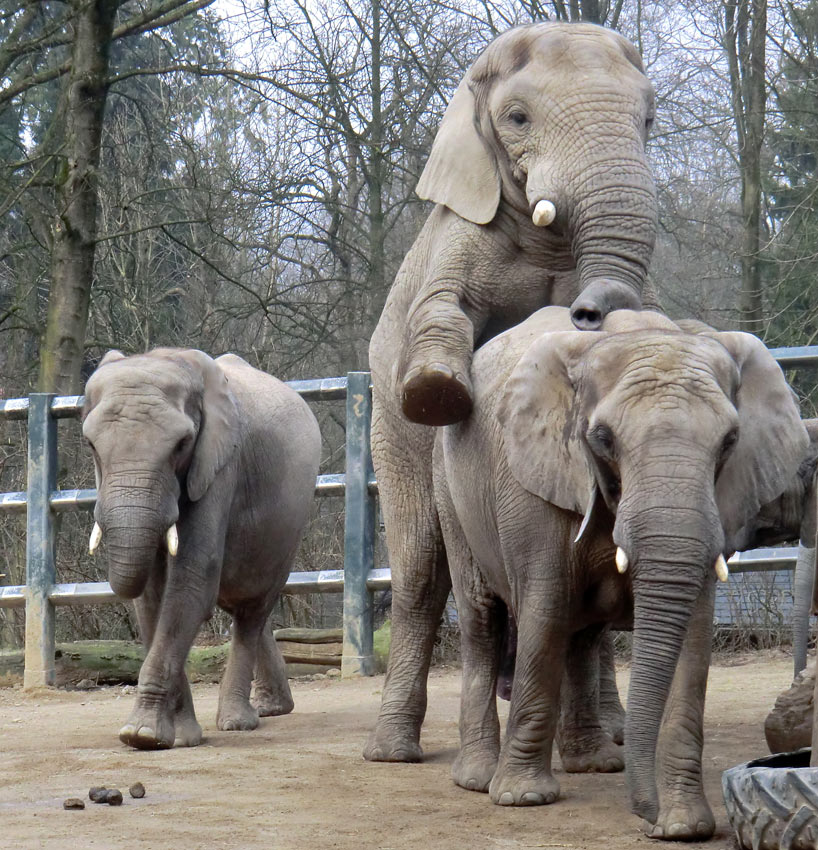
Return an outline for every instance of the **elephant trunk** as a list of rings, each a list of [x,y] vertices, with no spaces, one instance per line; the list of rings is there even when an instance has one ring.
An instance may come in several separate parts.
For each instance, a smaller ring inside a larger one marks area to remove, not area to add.
[[[572,192],[578,199],[571,213],[569,227],[573,253],[576,259],[581,292],[571,307],[572,322],[581,329],[598,329],[608,312],[618,309],[640,309],[642,294],[655,241],[657,210],[656,194],[651,173],[642,156],[627,160],[605,161],[595,168],[581,173],[582,186]]]
[[[664,712],[691,617],[706,581],[713,581],[714,564],[723,544],[716,512],[677,507],[670,510],[653,507],[640,511],[632,523],[622,517],[621,505],[614,537],[625,549],[632,562],[634,607],[633,664],[629,691],[625,735],[627,776],[633,812],[655,824],[659,806],[655,774],[657,741]],[[706,504],[706,495],[702,494],[702,502]]]
[[[816,561],[816,547],[806,547],[803,543],[798,548],[793,591],[794,600],[793,623],[794,675],[796,676],[807,666],[807,647],[809,635],[810,614],[812,603],[815,577]]]
[[[157,554],[169,528],[176,521],[175,502],[173,512],[160,509],[165,500],[156,496],[155,488],[125,487],[115,485],[105,487],[101,493],[97,513],[102,528],[109,568],[109,580],[113,590],[121,597],[130,599],[138,597],[143,591],[156,561]]]

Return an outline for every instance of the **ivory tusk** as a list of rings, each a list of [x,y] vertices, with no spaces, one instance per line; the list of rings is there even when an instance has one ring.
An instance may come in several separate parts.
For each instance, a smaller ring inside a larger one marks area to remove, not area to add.
[[[95,521],[89,540],[89,554],[94,554],[102,538],[102,530],[99,524]]]
[[[535,225],[539,227],[544,227],[550,225],[554,220],[556,216],[556,209],[554,204],[550,201],[544,199],[537,202],[532,215],[532,220]]]
[[[715,571],[719,580],[723,582],[727,582],[729,577],[729,569],[724,557],[721,553],[716,560],[715,565]]]
[[[178,549],[178,532],[175,522],[168,530],[166,534],[166,542],[168,551],[171,556],[176,556]]]
[[[627,570],[629,565],[628,556],[620,546],[616,548],[615,562],[617,570],[620,574],[624,574]]]

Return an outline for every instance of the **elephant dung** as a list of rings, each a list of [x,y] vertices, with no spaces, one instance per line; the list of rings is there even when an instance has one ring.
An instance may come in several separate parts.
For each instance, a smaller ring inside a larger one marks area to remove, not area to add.
[[[772,710],[765,720],[765,735],[768,746],[772,753],[791,752],[811,745],[812,736],[814,691],[816,664],[813,659],[804,670],[798,674],[790,687],[779,695]]]
[[[84,801],[78,798],[69,798],[63,801],[63,808],[67,810],[80,810],[85,808],[85,805]]]

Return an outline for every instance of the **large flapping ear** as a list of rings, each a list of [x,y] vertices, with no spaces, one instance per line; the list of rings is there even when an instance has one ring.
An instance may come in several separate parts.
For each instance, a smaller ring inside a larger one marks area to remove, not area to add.
[[[475,97],[471,89],[471,71],[469,71],[456,90],[444,114],[425,167],[416,188],[419,197],[444,205],[463,218],[477,224],[488,224],[494,217],[499,206],[501,189],[500,176],[495,157],[480,133]]]
[[[229,388],[226,375],[214,360],[201,351],[192,350],[181,353],[183,357],[200,372],[202,380],[202,393],[200,425],[187,475],[187,492],[192,502],[202,498],[213,482],[217,474],[233,456],[239,446],[239,418],[235,400]]]
[[[795,475],[808,450],[809,438],[800,417],[797,401],[778,364],[761,341],[753,335],[739,332],[717,332],[710,335],[730,352],[739,369],[740,383],[735,403],[739,418],[739,438],[734,450],[727,460],[716,484],[716,497],[726,536],[729,541],[766,504],[777,498],[787,487]]]
[[[583,446],[583,418],[575,386],[579,362],[589,347],[601,339],[603,334],[573,331],[544,334],[534,341],[516,365],[504,387],[498,411],[498,417],[502,426],[506,455],[512,474],[525,489],[562,508],[582,514],[589,503],[594,480]]]

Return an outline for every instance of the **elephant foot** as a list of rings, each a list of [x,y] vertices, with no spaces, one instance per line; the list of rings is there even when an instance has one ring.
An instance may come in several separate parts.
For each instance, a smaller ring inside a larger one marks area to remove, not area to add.
[[[200,725],[192,715],[177,716],[175,723],[175,732],[174,747],[191,747],[198,746],[202,740],[202,730]]]
[[[222,731],[250,731],[256,729],[259,723],[259,712],[247,701],[246,703],[220,706],[217,717],[217,727]]]
[[[287,687],[286,692],[280,691],[275,692],[269,688],[256,686],[253,703],[258,713],[259,717],[287,715],[292,712],[294,708],[294,702],[289,687]]]
[[[119,739],[124,743],[134,748],[148,750],[173,748],[176,736],[174,723],[161,718],[157,712],[147,712],[135,711],[129,720],[119,731]]]
[[[580,750],[574,750],[568,747],[566,752],[561,749],[560,756],[563,768],[568,773],[585,773],[592,772],[607,773],[620,772],[624,770],[624,751],[622,747],[614,743],[606,736],[605,740],[600,742],[595,748]]]
[[[471,382],[466,374],[452,370],[449,366],[441,363],[432,363],[424,366],[411,369],[404,378],[402,390],[402,407],[404,414],[409,420],[423,425],[442,426],[464,421],[470,415],[473,403]]]
[[[483,793],[488,792],[490,784],[496,770],[498,758],[497,753],[479,753],[465,754],[461,751],[455,760],[452,767],[452,778],[455,783],[464,789]]]
[[[419,729],[413,727],[407,728],[406,724],[396,725],[379,722],[371,734],[363,751],[363,756],[366,761],[416,763],[422,761],[423,752],[419,742]]]
[[[560,787],[559,783],[551,773],[544,770],[534,773],[529,772],[511,771],[507,768],[496,771],[489,787],[489,793],[492,803],[503,806],[523,806],[546,805],[555,802],[559,795]]]
[[[607,711],[603,708],[600,709],[600,723],[602,727],[610,736],[615,744],[623,745],[624,739],[625,711],[620,708]]]
[[[709,805],[702,795],[697,800],[687,801],[677,800],[669,805],[661,807],[655,824],[643,820],[642,829],[648,837],[664,840],[697,841],[709,839],[715,832],[715,820]]]

